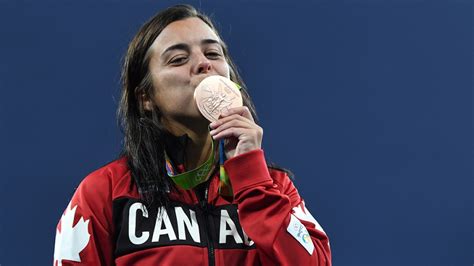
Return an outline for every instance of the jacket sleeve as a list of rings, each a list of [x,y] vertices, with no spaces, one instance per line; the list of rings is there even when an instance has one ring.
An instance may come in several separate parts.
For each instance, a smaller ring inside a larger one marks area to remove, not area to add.
[[[277,171],[271,175],[265,161],[263,150],[255,150],[237,156],[226,161],[225,168],[230,178],[239,212],[239,219],[246,234],[254,241],[263,265],[331,265],[331,253],[327,236],[321,227],[307,209],[293,184],[285,173]]]
[[[96,171],[85,178],[81,183],[75,192],[69,204],[63,214],[57,226],[54,253],[54,265],[60,266],[71,265],[113,265],[112,222],[111,186],[108,178],[104,171]]]

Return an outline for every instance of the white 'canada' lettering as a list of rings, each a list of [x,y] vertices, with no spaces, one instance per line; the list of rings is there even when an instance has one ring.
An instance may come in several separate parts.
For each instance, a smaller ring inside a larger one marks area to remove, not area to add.
[[[243,243],[242,239],[238,233],[235,224],[231,219],[227,211],[228,210],[221,210],[220,229],[219,239],[219,243],[224,244],[225,244],[227,240],[227,236],[233,236],[236,243]],[[227,226],[228,224],[230,228],[228,231]]]
[[[186,238],[185,229],[185,225],[193,240],[196,242],[200,243],[200,241],[199,226],[197,221],[195,212],[191,209],[190,212],[191,219],[189,219],[181,207],[175,207],[176,217],[177,217],[178,231],[178,236],[180,240],[185,240]]]
[[[128,233],[131,244],[132,243],[136,245],[139,245],[144,243],[148,240],[149,236],[149,232],[144,230],[139,238],[136,234],[136,218],[138,210],[142,210],[142,216],[146,218],[148,218],[148,213],[145,206],[140,203],[135,203],[130,206],[129,213],[129,228]]]
[[[152,242],[158,242],[160,238],[161,235],[168,235],[169,240],[176,240],[176,235],[171,224],[171,222],[168,215],[166,210],[164,207],[160,207],[159,211],[158,212],[156,221],[153,235],[152,240]],[[163,230],[162,225],[163,221],[165,226]]]
[[[246,233],[245,232],[243,228],[242,229],[244,240],[244,244],[248,246],[252,246],[254,243],[254,241],[250,239]]]
[[[167,236],[169,241],[186,240],[189,235],[194,243],[201,243],[199,222],[195,211],[190,209],[184,209],[179,206],[173,208],[175,215],[172,220],[164,207],[160,207],[155,218],[154,224],[149,224],[150,220],[146,224],[152,225],[153,231],[149,226],[147,230],[137,231],[137,220],[145,218],[149,219],[149,213],[146,207],[142,203],[136,202],[131,204],[128,212],[129,216],[128,231],[128,236],[131,243],[135,245],[141,245],[148,241],[155,242],[160,242],[160,238],[165,235]],[[238,220],[234,221],[230,216],[228,210],[222,209],[220,213],[219,240],[219,244],[230,244],[227,237],[231,236],[236,244],[243,244],[247,246],[251,246],[255,244],[242,229],[242,234],[239,233],[238,226]],[[141,220],[138,223],[142,228],[144,220]]]

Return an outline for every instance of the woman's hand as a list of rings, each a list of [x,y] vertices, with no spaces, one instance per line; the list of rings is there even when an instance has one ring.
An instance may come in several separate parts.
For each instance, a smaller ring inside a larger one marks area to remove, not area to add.
[[[227,112],[223,112],[218,120],[210,124],[211,129],[210,133],[213,139],[218,140],[225,139],[224,146],[226,157],[229,159],[233,157],[247,152],[261,148],[263,133],[263,129],[255,123],[253,118],[249,110],[246,106],[229,109]]]

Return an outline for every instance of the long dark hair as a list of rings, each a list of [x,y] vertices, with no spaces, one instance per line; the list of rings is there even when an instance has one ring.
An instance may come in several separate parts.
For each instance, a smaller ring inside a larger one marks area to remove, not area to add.
[[[168,133],[160,120],[161,116],[159,106],[154,106],[152,111],[145,110],[143,104],[141,95],[145,95],[152,99],[154,91],[148,66],[150,58],[149,49],[153,42],[166,26],[175,21],[193,17],[201,18],[216,34],[222,40],[218,32],[209,17],[198,11],[190,5],[177,5],[159,12],[141,27],[130,43],[126,54],[123,60],[121,100],[118,109],[118,119],[124,135],[123,149],[120,156],[125,156],[133,179],[138,188],[139,194],[146,205],[166,206],[169,202],[167,193],[174,187],[166,173],[164,153],[165,148],[164,139]],[[230,79],[242,86],[241,92],[243,97],[243,104],[248,107],[253,117],[257,122],[257,117],[254,105],[246,89],[245,84],[239,74],[229,54],[227,46],[222,42],[224,56],[230,68]]]

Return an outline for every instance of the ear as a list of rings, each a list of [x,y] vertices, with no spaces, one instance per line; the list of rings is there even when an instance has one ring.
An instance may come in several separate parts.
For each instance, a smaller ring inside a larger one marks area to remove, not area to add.
[[[140,95],[142,104],[144,109],[147,111],[152,111],[153,109],[153,103],[151,99],[144,93]]]

